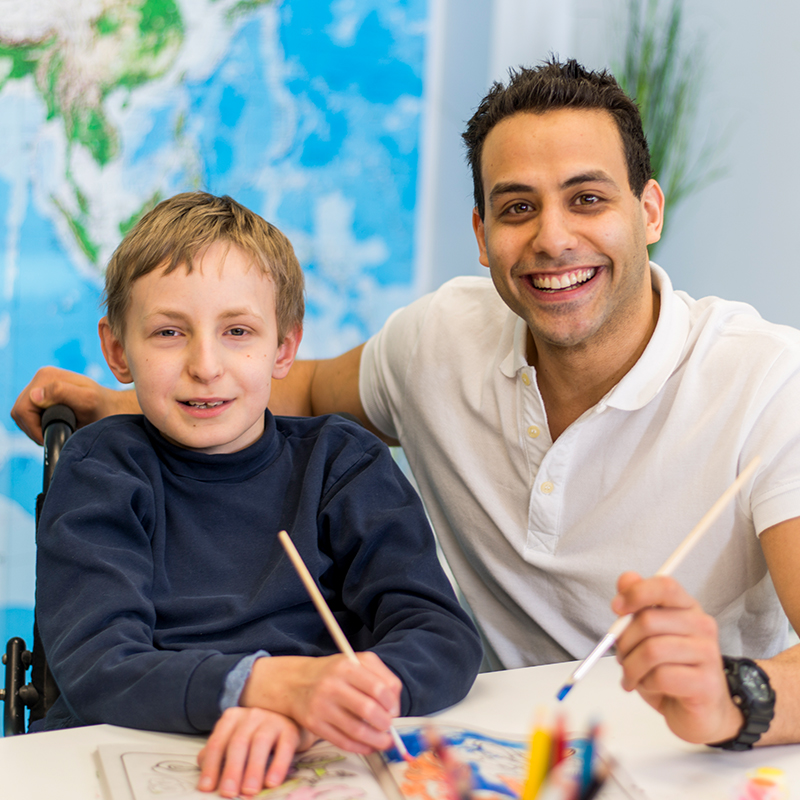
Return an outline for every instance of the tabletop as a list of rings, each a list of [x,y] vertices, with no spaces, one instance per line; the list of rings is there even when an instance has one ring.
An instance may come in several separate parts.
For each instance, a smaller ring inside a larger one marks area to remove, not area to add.
[[[619,686],[621,671],[614,658],[604,658],[570,693],[562,704],[571,732],[583,733],[591,723],[601,722],[604,742],[632,783],[650,800],[733,800],[747,770],[769,765],[784,770],[789,784],[791,800],[800,800],[800,745],[760,748],[738,754],[686,743],[671,734],[663,719],[636,694],[625,693]],[[102,725],[0,739],[0,776],[3,797],[70,800],[104,800],[98,776],[96,753],[99,744],[197,745],[199,738],[134,730],[107,725]],[[574,669],[574,662],[481,674],[467,697],[460,703],[435,716],[449,723],[506,735],[528,735],[538,709],[555,709],[555,694]]]

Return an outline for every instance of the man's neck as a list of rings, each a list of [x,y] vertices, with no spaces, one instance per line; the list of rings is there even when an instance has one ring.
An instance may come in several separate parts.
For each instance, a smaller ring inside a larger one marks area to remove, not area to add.
[[[560,347],[536,341],[529,330],[527,348],[528,362],[536,368],[538,385],[545,406],[551,437],[553,442],[580,416],[595,405],[627,374],[643,353],[655,329],[660,307],[660,296],[653,290],[651,312],[629,331],[618,331],[602,340],[589,342],[577,347]]]

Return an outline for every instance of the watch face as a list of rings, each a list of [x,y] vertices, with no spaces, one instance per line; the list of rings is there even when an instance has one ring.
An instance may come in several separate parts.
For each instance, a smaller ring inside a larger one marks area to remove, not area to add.
[[[742,685],[753,699],[758,702],[764,702],[770,699],[770,689],[758,670],[749,664],[744,663],[740,664],[739,673]]]

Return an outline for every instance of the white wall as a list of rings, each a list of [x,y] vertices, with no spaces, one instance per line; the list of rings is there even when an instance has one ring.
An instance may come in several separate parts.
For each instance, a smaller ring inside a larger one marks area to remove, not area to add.
[[[727,0],[691,0],[686,17],[692,29],[707,33],[708,59],[704,93],[697,134],[728,129],[730,140],[722,158],[728,169],[727,175],[689,200],[675,212],[658,259],[672,275],[674,284],[695,296],[713,294],[752,303],[766,319],[800,327],[800,219],[797,192],[800,182],[800,152],[797,145],[800,126],[800,95],[797,76],[800,71],[800,5],[776,0],[763,0],[758,6]]]
[[[669,215],[669,230],[656,258],[672,275],[674,285],[697,297],[711,294],[751,302],[769,320],[800,326],[800,261],[794,233],[797,228],[796,187],[800,187],[800,162],[796,142],[800,128],[800,99],[797,85],[800,72],[800,5],[778,0],[764,0],[756,7],[741,0],[684,0],[686,33],[705,36],[707,55],[696,136],[698,142],[725,130],[728,143],[721,162],[728,167],[725,177],[695,195]],[[592,68],[607,66],[624,38],[618,24],[624,18],[625,0],[568,0],[556,3],[539,0],[438,0],[443,40],[433,52],[446,98],[433,108],[441,127],[429,153],[436,151],[426,185],[428,217],[420,290],[428,290],[455,274],[486,273],[478,264],[470,226],[471,188],[459,136],[464,124],[492,80],[502,78],[509,65],[537,63],[552,51],[563,57],[575,57]]]
[[[461,136],[466,123],[494,80],[505,80],[509,66],[536,64],[551,51],[566,53],[570,50],[573,24],[573,0],[562,0],[558,4],[529,0],[431,0],[432,18],[431,28],[432,36],[426,77],[427,119],[422,151],[420,222],[418,234],[418,293],[430,291],[449,278],[463,274],[489,274],[479,263],[471,225],[473,199],[471,178],[465,159]]]

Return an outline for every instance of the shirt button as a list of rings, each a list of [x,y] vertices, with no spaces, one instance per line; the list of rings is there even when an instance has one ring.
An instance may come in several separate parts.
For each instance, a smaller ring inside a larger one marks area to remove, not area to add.
[[[530,386],[531,382],[531,380],[527,373],[522,373],[521,379],[525,386]]]
[[[542,483],[540,487],[542,493],[547,495],[551,494],[554,490],[554,483],[547,481]]]
[[[537,438],[540,434],[540,430],[536,425],[532,425],[528,427],[527,432],[528,436],[532,438]]]

